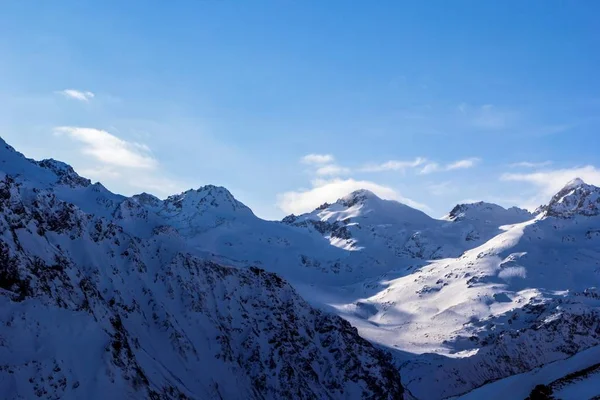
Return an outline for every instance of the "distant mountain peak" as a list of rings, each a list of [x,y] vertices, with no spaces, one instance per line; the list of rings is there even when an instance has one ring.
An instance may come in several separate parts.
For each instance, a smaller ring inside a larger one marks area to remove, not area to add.
[[[161,200],[155,196],[151,194],[144,192],[133,196],[131,199],[139,204],[143,205],[147,205],[151,206],[156,207],[161,203]]]
[[[196,192],[201,193],[205,193],[210,194],[214,196],[221,196],[229,198],[234,198],[234,197],[228,189],[224,187],[210,184],[199,187],[196,191]]]
[[[212,185],[205,185],[195,190],[191,189],[180,194],[171,196],[165,200],[165,204],[176,207],[189,210],[194,209],[199,209],[203,210],[210,209],[219,209],[220,212],[244,212],[252,214],[252,211],[245,205],[239,201],[224,187]]]
[[[41,161],[37,161],[28,158],[24,155],[16,150],[0,137],[0,167],[3,172],[14,177],[20,177],[45,186],[62,185],[69,186],[73,188],[80,187],[87,187],[93,184],[91,181],[77,174],[71,166],[63,162],[52,159],[46,159]]]
[[[575,188],[579,186],[582,186],[587,185],[581,178],[577,177],[573,179],[566,184],[563,189],[570,189]]]
[[[374,199],[377,200],[381,200],[376,194],[369,190],[365,189],[360,189],[354,191],[338,200],[338,204],[339,203],[347,207],[351,207],[357,204],[363,204],[368,200]]]
[[[581,178],[575,178],[567,183],[559,192],[554,195],[548,205],[541,208],[548,216],[563,218],[568,218],[575,215],[592,216],[600,215],[600,188],[593,185],[586,184]]]
[[[73,187],[80,186],[87,187],[92,184],[91,180],[80,176],[75,171],[71,166],[63,162],[52,159],[47,159],[37,162],[40,167],[45,168],[53,172],[59,178],[57,183],[67,185]]]
[[[1,137],[0,138],[0,146],[5,148],[7,150],[12,152],[19,153],[10,145]]]
[[[508,209],[496,204],[482,201],[479,202],[458,204],[451,210],[449,214],[442,219],[450,221],[472,220],[483,219],[506,219],[507,223],[522,222],[534,216],[526,210],[516,207],[512,207]]]

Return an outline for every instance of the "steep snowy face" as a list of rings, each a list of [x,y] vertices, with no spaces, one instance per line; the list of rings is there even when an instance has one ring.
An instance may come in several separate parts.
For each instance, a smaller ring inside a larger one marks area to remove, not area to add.
[[[576,215],[589,216],[596,216],[600,215],[600,188],[588,184],[577,178],[570,182],[553,197],[547,206],[542,207],[542,211],[545,211],[546,215],[554,217],[565,218],[569,218]]]
[[[158,226],[142,238],[120,225],[121,219],[110,219],[87,213],[59,197],[62,192],[33,185],[34,180],[21,181],[6,173],[0,182],[0,325],[0,391],[5,398],[94,399],[116,398],[197,399],[227,399],[334,398],[401,399],[400,376],[387,355],[359,337],[355,329],[342,319],[314,309],[301,299],[292,287],[276,275],[257,268],[240,269],[222,266],[193,256],[184,238],[172,227]],[[136,210],[135,204],[163,207],[158,199],[142,195],[130,200],[120,212]]]

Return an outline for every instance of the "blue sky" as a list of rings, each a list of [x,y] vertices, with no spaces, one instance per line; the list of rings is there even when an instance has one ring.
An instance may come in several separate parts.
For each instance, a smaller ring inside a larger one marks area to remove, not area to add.
[[[396,2],[324,1],[180,1],[175,3],[152,1],[64,1],[56,2],[5,1],[0,18],[0,135],[30,158],[58,158],[71,164],[82,174],[104,183],[111,190],[127,194],[146,191],[162,196],[210,183],[225,186],[263,218],[278,218],[291,212],[297,213],[361,187],[421,208],[434,216],[442,216],[457,202],[480,199],[508,205],[533,206],[542,203],[568,180],[576,176],[600,185],[600,27],[597,22],[600,2],[517,1],[489,2],[465,1]]]

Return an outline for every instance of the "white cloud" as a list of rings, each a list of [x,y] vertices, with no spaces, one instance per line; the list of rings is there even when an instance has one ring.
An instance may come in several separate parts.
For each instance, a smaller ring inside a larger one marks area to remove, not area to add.
[[[459,169],[466,169],[474,167],[476,164],[480,162],[480,159],[476,158],[471,158],[467,159],[459,160],[450,164],[445,167],[447,171]]]
[[[392,188],[369,181],[349,179],[341,179],[338,178],[329,180],[315,180],[312,184],[312,188],[303,190],[288,192],[278,195],[278,207],[287,213],[300,214],[311,211],[325,202],[333,202],[342,197],[356,190],[363,189],[369,190],[384,199],[396,200],[415,208],[423,210],[430,210],[427,206],[402,196]]]
[[[437,172],[443,170],[443,169],[439,164],[435,163],[428,163],[418,172],[421,174],[429,174],[435,172]]]
[[[322,176],[336,176],[345,175],[349,174],[352,171],[348,168],[333,164],[329,164],[331,165],[325,165],[321,167],[316,170],[316,174]]]
[[[309,154],[302,157],[301,161],[306,164],[325,164],[333,162],[336,159],[330,154]]]
[[[559,191],[570,181],[576,178],[580,178],[589,184],[600,186],[600,170],[593,166],[589,165],[588,166],[565,169],[549,170],[530,173],[506,173],[502,175],[500,179],[504,181],[511,181],[531,183],[534,187],[535,195],[521,206],[531,209],[542,204],[547,203],[550,198]]]
[[[58,93],[68,98],[69,98],[81,101],[88,102],[95,97],[95,93],[88,91],[81,91],[73,89],[67,89],[63,90],[58,92]]]
[[[570,181],[576,178],[581,178],[587,183],[595,185],[600,185],[600,170],[593,166],[589,165],[587,166],[574,168],[543,171],[528,174],[516,173],[505,173],[500,178],[505,181],[514,181],[529,182],[542,189],[544,194],[552,196],[566,185]]]
[[[464,159],[453,162],[444,166],[440,165],[437,163],[429,163],[424,166],[419,172],[419,173],[424,175],[429,174],[436,172],[449,171],[460,169],[466,169],[471,168],[478,164],[482,160],[478,158],[467,158],[469,159]]]
[[[414,168],[423,164],[427,161],[423,158],[419,157],[412,161],[407,161],[391,160],[386,162],[382,164],[370,164],[365,166],[361,168],[361,171],[366,172],[371,172],[394,171],[404,171],[410,168]]]
[[[539,168],[551,165],[553,161],[537,162],[530,162],[525,161],[521,162],[518,162],[510,164],[509,166],[515,168]]]
[[[151,155],[149,149],[146,145],[123,140],[105,131],[92,128],[72,127],[58,127],[54,129],[55,135],[65,135],[84,144],[84,146],[82,150],[84,154],[91,156],[105,164],[122,167],[145,169],[152,169],[156,167],[158,163]]]

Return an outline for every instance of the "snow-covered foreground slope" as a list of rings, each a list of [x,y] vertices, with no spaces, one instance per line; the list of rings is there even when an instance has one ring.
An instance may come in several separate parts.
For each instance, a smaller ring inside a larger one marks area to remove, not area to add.
[[[481,399],[494,400],[502,400],[511,398],[520,399],[525,399],[537,385],[544,385],[550,388],[555,398],[565,400],[587,400],[600,396],[600,347],[596,346],[581,352],[567,359],[554,362],[532,371],[512,376],[492,383],[458,398],[456,400],[477,400]]]
[[[279,276],[254,267],[243,269],[222,266],[195,256],[183,237],[172,227],[140,223],[119,225],[127,205],[105,190],[91,191],[88,180],[61,181],[54,168],[26,160],[5,145],[0,157],[6,166],[0,176],[0,392],[3,398],[82,398],[265,399],[298,398],[311,399],[402,398],[399,371],[392,366],[389,356],[358,336],[357,331],[341,318],[312,308]],[[82,211],[100,209],[97,215]],[[73,171],[60,167],[74,178]],[[62,201],[62,195],[74,202]]]

